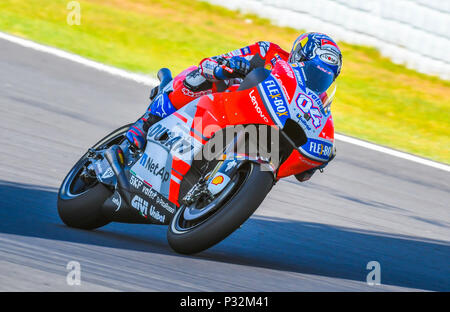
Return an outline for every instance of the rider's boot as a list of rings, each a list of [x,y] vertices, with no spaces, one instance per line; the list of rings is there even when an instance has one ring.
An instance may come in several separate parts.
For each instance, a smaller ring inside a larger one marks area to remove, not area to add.
[[[145,148],[147,131],[151,126],[162,119],[161,117],[152,114],[147,111],[146,113],[133,124],[130,127],[126,134],[126,137],[129,142],[134,145],[137,149],[142,150]]]
[[[137,148],[141,150],[145,147],[146,140],[146,136],[147,132],[151,125],[152,125],[162,119],[161,118],[150,113],[151,104],[157,95],[159,91],[159,86],[155,86],[150,93],[150,98],[151,102],[145,114],[134,123],[131,125],[126,134],[126,137],[129,142]]]
[[[152,91],[150,98],[151,102],[145,114],[134,123],[130,127],[126,134],[126,137],[131,144],[135,147],[140,150],[144,150],[146,143],[146,137],[148,129],[154,124],[176,111],[176,108],[172,104],[169,98],[167,93],[158,93]],[[157,87],[152,90],[158,89]]]
[[[154,124],[164,118],[176,111],[176,109],[171,102],[166,91],[164,89],[172,79],[170,71],[166,67],[159,70],[158,75],[157,75],[160,81],[160,85],[152,89],[150,93],[150,98],[151,102],[145,114],[132,125],[130,127],[126,134],[126,137],[131,144],[140,150],[144,150],[146,143],[146,137],[148,129]]]

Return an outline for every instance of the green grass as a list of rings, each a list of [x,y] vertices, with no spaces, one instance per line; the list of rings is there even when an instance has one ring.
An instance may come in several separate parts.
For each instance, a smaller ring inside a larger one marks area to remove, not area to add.
[[[1,0],[0,5],[0,30],[79,54],[95,60],[136,72],[154,74],[161,66],[170,67],[175,74],[190,65],[196,65],[205,57],[226,52],[260,40],[273,41],[288,50],[300,31],[289,28],[272,26],[267,20],[217,7],[203,2],[188,0],[97,0],[81,1],[81,26],[69,26],[66,22],[68,0]],[[333,110],[336,131],[450,164],[450,83],[434,77],[427,76],[394,64],[371,48],[340,43],[343,54],[343,69],[338,81],[338,91]]]

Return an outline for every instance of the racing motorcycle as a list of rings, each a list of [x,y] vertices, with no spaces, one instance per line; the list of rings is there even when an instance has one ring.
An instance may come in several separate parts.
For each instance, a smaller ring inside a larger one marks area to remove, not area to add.
[[[129,125],[119,128],[101,140],[86,152],[65,177],[59,190],[57,206],[60,218],[68,226],[83,229],[93,229],[101,227],[111,222],[168,225],[167,236],[169,244],[177,253],[190,254],[202,251],[220,242],[242,225],[255,211],[278,180],[292,175],[302,178],[313,168],[324,167],[334,156],[334,127],[329,107],[335,92],[321,96],[311,88],[304,76],[307,69],[301,65],[278,61],[271,71],[261,68],[254,69],[238,84],[230,86],[224,91],[205,95],[195,99],[167,117],[152,125],[148,130],[145,151],[137,150],[124,138]],[[154,100],[167,101],[165,94],[181,87],[186,74],[182,73],[173,79],[169,70],[163,67],[158,73],[160,83]],[[257,130],[256,135],[249,135],[251,127]],[[224,135],[230,128],[234,130],[233,135]]]

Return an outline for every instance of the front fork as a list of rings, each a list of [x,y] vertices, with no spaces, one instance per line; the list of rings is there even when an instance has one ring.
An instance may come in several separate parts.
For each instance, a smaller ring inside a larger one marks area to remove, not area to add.
[[[219,159],[220,159],[212,171],[205,176],[202,180],[193,187],[183,199],[183,202],[188,205],[193,203],[199,198],[203,196],[209,197],[210,200],[224,190],[242,165],[248,162],[253,162],[261,165],[261,169],[272,172],[275,181],[276,175],[276,168],[270,160],[261,156],[254,156],[236,153],[237,147],[243,142],[244,138],[243,133],[239,133],[227,147]]]
[[[276,176],[276,169],[274,165],[269,161],[260,157],[253,157],[246,155],[234,155],[233,157],[222,160],[218,163],[212,172],[207,176],[207,180],[206,184],[209,191],[213,196],[219,194],[229,183],[240,167],[244,164],[249,162],[253,162],[261,165],[262,170],[270,171],[274,176],[274,180]]]
[[[244,143],[245,145],[245,137],[244,132],[240,132],[226,148],[220,160],[211,173],[207,177],[207,187],[211,194],[215,195],[221,192],[228,184],[239,168],[246,162],[254,162],[260,164],[263,170],[272,171],[275,180],[276,176],[276,169],[272,162],[267,158],[258,155],[254,156],[245,154],[236,153],[235,151],[239,151],[239,146]]]

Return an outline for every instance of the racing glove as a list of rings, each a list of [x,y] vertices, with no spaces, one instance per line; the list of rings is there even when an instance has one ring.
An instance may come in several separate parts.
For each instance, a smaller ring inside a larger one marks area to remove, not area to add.
[[[216,67],[214,71],[214,76],[219,80],[224,80],[234,78],[244,78],[250,71],[250,62],[243,57],[238,56],[234,56],[228,59],[223,59],[222,64]]]

